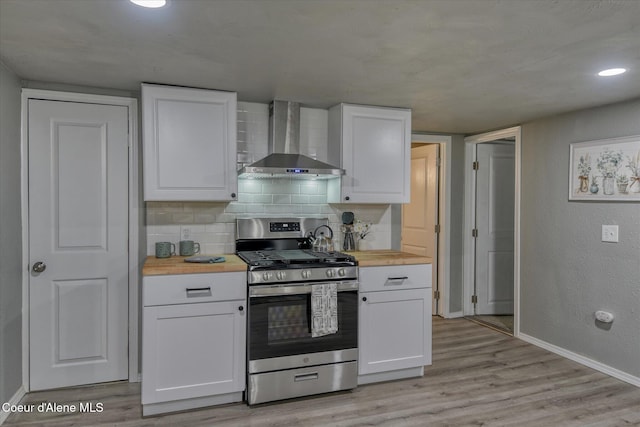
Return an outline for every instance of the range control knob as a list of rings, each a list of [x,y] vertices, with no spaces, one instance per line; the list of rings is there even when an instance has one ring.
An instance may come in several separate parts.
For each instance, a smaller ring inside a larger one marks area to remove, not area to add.
[[[310,278],[311,274],[311,271],[309,270],[302,270],[301,274],[302,276],[302,278],[306,279]]]
[[[270,281],[273,276],[274,275],[270,272],[264,272],[262,276],[264,281]]]
[[[335,277],[335,270],[331,269],[329,269],[326,271],[326,275],[331,278],[334,277]]]
[[[338,271],[338,275],[342,277],[344,277],[346,274],[346,272],[344,268],[340,268]]]
[[[276,274],[276,278],[279,280],[284,280],[286,277],[286,272],[282,271],[278,271]]]

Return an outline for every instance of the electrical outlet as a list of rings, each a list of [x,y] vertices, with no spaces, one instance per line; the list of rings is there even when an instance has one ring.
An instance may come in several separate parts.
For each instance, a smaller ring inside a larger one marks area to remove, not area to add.
[[[190,228],[186,227],[182,227],[181,232],[182,230],[182,240],[190,240],[191,235],[191,231]]]
[[[616,243],[619,241],[618,234],[618,225],[602,225],[602,241],[605,242],[612,242]]]

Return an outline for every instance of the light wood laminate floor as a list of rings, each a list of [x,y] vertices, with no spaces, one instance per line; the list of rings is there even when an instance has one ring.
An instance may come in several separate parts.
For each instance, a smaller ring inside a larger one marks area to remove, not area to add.
[[[640,425],[640,389],[516,339],[464,319],[433,319],[433,365],[426,368],[425,377],[363,386],[353,391],[336,393],[263,405],[250,408],[242,403],[141,419],[139,384],[117,383],[53,391],[30,393],[22,402],[37,404],[48,401],[63,404],[93,401],[104,403],[104,412],[97,414],[11,414],[5,426],[24,426],[31,425],[64,426],[114,425],[123,426],[253,426],[257,427],[278,426],[538,426],[611,426]]]

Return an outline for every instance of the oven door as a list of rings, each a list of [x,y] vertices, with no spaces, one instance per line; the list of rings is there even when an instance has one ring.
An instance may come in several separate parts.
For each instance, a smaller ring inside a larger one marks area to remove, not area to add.
[[[358,281],[337,282],[338,316],[338,331],[334,334],[313,338],[311,332],[311,290],[314,283],[279,285],[270,285],[250,286],[249,293],[248,334],[248,361],[277,358],[313,353],[334,352],[338,350],[357,349],[357,333],[358,303],[357,299]]]

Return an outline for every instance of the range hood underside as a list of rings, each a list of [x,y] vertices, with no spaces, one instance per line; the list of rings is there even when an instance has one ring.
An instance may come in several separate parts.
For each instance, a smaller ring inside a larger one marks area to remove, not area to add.
[[[239,171],[239,178],[281,178],[285,177],[292,178],[331,179],[341,177],[344,173],[343,169],[338,169],[331,165],[324,163],[303,155],[295,154],[274,153],[248,166],[246,166]],[[295,164],[295,167],[290,166]]]

